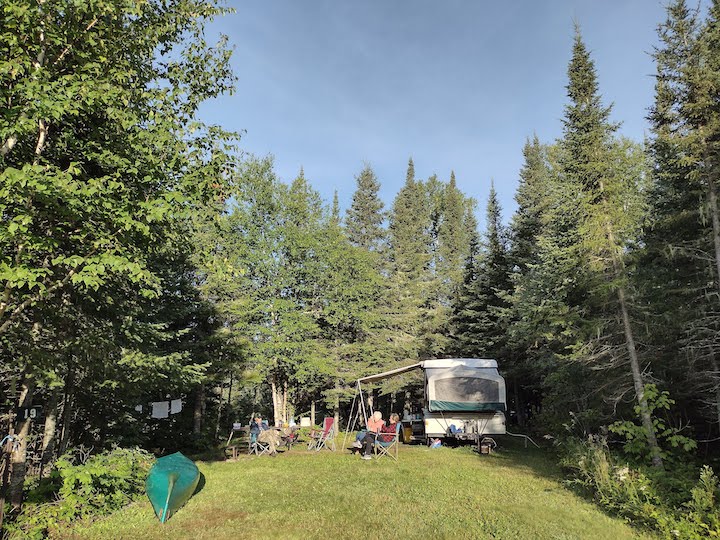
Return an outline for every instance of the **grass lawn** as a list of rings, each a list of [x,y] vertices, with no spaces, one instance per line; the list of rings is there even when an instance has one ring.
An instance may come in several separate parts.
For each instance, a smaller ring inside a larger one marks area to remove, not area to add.
[[[429,449],[423,446],[401,446],[398,464],[387,458],[364,461],[346,451],[313,453],[295,449],[276,458],[243,456],[236,462],[199,462],[205,485],[184,507],[164,525],[155,518],[148,500],[137,503],[109,517],[88,525],[79,524],[61,537],[77,539],[174,539],[297,538],[411,538],[601,539],[648,538],[617,519],[613,519],[562,486],[557,468],[542,451],[513,446],[490,456],[480,456],[468,448]]]

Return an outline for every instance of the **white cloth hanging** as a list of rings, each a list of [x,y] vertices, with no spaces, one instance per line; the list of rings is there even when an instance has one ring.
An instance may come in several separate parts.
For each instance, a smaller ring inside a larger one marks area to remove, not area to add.
[[[152,402],[151,407],[152,405],[152,410],[151,417],[157,419],[161,419],[168,418],[169,414],[169,402],[165,401],[160,402]]]
[[[175,399],[170,402],[170,414],[176,414],[181,412],[182,410],[182,400],[180,399]]]

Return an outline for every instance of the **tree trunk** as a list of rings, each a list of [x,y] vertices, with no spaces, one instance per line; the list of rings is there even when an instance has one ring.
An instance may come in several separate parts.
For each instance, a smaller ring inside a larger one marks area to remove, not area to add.
[[[273,425],[278,425],[280,418],[281,400],[275,379],[273,377],[271,380],[271,390],[273,405]]]
[[[201,384],[197,387],[193,419],[193,434],[198,435],[201,433],[205,406],[206,393],[205,392],[205,384]]]
[[[644,391],[644,386],[641,373],[635,344],[626,303],[624,287],[619,287],[617,291],[620,308],[622,316],[627,350],[629,354],[631,367],[637,400],[640,407],[641,420],[646,433],[653,466],[663,468],[663,463],[654,426],[652,421]]]
[[[340,396],[339,398],[340,383],[336,380],[335,389],[336,390],[333,403],[334,431],[336,435],[340,432]]]
[[[40,471],[40,477],[42,478],[45,466],[52,460],[56,444],[56,439],[58,411],[59,390],[55,388],[51,393],[47,408],[42,446],[42,451]]]
[[[713,227],[713,239],[715,254],[715,267],[716,273],[715,282],[718,292],[720,292],[720,218],[717,197],[717,188],[711,176],[708,177],[708,193],[710,209],[711,219]]]
[[[23,491],[26,473],[27,444],[31,429],[32,419],[29,417],[18,421],[16,419],[16,435],[19,441],[14,446],[10,458],[11,470],[9,484],[9,501],[14,512],[21,510],[23,499]],[[18,402],[18,407],[32,407],[35,382],[31,375],[25,375],[22,385],[20,396]]]
[[[316,416],[316,403],[314,400],[311,402],[311,406],[310,417],[311,425],[314,426],[316,425],[316,420],[315,422]]]
[[[7,490],[9,482],[9,478],[10,468],[9,459],[13,443],[11,439],[8,439],[3,448],[0,448],[0,467],[2,470],[2,476],[0,484],[0,531],[4,530],[2,527],[4,520],[5,503],[7,495]],[[11,425],[8,429],[8,435],[13,436],[14,434],[14,429]]]
[[[711,218],[713,229],[713,240],[715,255],[715,268],[716,272],[715,281],[715,285],[720,295],[720,218],[717,198],[717,187],[713,179],[712,173],[708,177],[708,194]],[[720,381],[720,374],[718,370],[718,364],[713,350],[711,352],[711,367],[714,373],[714,377],[716,381],[715,388],[715,401],[718,425],[720,426]]]
[[[218,440],[221,418],[223,406],[224,390],[222,383],[218,388],[219,389],[218,396],[218,408],[216,417],[215,434],[215,439]]]
[[[60,443],[59,453],[62,454],[67,450],[69,444],[71,431],[72,403],[74,393],[75,377],[73,366],[68,364],[68,371],[65,378],[64,393],[62,413],[62,419]]]
[[[283,385],[282,406],[282,422],[283,424],[288,422],[288,384],[285,380]]]
[[[517,422],[520,427],[524,427],[526,423],[525,412],[525,408],[524,404],[516,377],[513,377],[513,387],[515,404],[516,410]]]
[[[229,386],[228,391],[227,404],[227,408],[230,413],[232,413],[231,406],[231,400],[233,385],[233,373],[231,370],[230,375]]]
[[[645,390],[628,310],[625,290],[623,285],[619,284],[616,289],[619,309],[622,317],[626,349],[629,356],[631,369],[637,402],[640,408],[641,421],[645,432],[651,456],[652,465],[663,469],[663,463],[655,429],[645,395]],[[610,258],[612,263],[613,277],[621,280],[625,275],[624,262],[616,250],[619,246],[614,237],[615,235],[607,206],[608,202],[604,190],[604,183],[600,182],[600,190],[603,195],[602,203],[604,214],[606,232],[610,250]]]

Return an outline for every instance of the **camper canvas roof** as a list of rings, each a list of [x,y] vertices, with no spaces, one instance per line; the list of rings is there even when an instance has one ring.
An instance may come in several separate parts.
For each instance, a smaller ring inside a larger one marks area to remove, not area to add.
[[[424,369],[433,368],[452,368],[457,367],[480,368],[492,368],[497,369],[498,365],[495,359],[480,359],[458,358],[456,359],[431,359],[420,362],[420,366]]]

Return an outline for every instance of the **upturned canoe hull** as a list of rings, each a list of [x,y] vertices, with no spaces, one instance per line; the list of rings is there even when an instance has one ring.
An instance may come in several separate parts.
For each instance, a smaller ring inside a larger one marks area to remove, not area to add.
[[[166,522],[174,513],[184,505],[194,492],[199,481],[200,474],[196,465],[181,453],[178,452],[158,459],[149,472],[146,482],[146,491],[156,515],[162,523]]]

